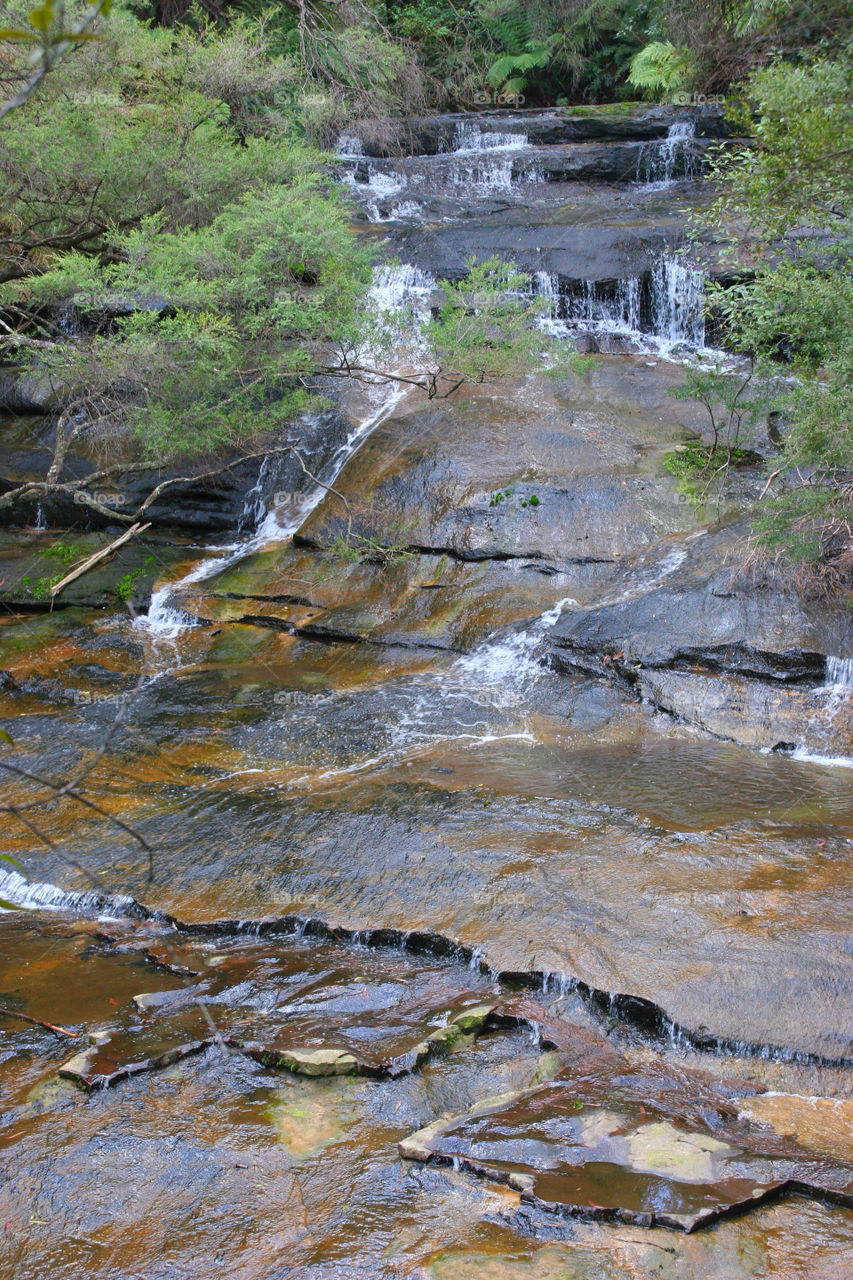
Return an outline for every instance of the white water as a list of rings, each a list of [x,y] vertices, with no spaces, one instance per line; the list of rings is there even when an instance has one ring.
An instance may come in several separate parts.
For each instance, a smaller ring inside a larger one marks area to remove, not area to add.
[[[649,143],[642,148],[638,159],[636,181],[644,185],[659,188],[669,187],[676,179],[676,169],[680,170],[679,177],[694,178],[699,175],[700,167],[691,147],[695,134],[695,123],[691,121],[678,121],[669,126],[667,137],[663,140]]]
[[[363,143],[357,136],[345,133],[341,133],[338,138],[335,147],[336,152],[339,156],[347,158],[359,158],[363,156]]]
[[[269,458],[263,460],[255,486],[246,493],[240,527],[255,523],[254,531],[232,543],[215,548],[179,580],[160,585],[153,590],[148,614],[135,618],[133,626],[157,646],[165,642],[174,654],[174,641],[188,629],[198,625],[197,620],[175,602],[175,598],[192,586],[211,577],[270,543],[290,540],[320,502],[345,465],[372,431],[391,414],[406,392],[405,384],[380,381],[367,389],[374,402],[369,413],[353,429],[322,471],[322,485],[313,485],[297,503],[267,510],[264,501],[264,482],[268,473]],[[402,335],[415,343],[419,327],[428,314],[430,298],[436,283],[429,273],[408,264],[380,267],[375,270],[370,298],[380,322],[387,322],[389,316],[394,318]]]
[[[506,740],[520,740],[535,744],[537,739],[528,727],[525,713],[534,689],[546,670],[541,661],[544,641],[548,629],[553,626],[566,606],[578,604],[572,597],[559,600],[525,629],[479,645],[469,653],[457,657],[448,668],[439,668],[413,677],[401,691],[401,705],[391,726],[391,756],[439,741],[465,741],[472,748]],[[497,733],[489,718],[481,719],[477,709],[491,712],[510,709],[519,713],[519,722]]]
[[[844,658],[828,655],[826,659],[826,680],[825,687],[832,692],[842,696],[846,696],[853,692],[853,658]]]
[[[203,560],[178,581],[165,584],[153,590],[148,614],[134,619],[134,627],[155,641],[173,641],[186,630],[199,624],[196,619],[173,603],[174,597],[188,588],[222,571],[272,542],[288,541],[301,526],[327,493],[327,486],[332,486],[345,464],[371,432],[390,414],[406,393],[405,385],[389,383],[381,386],[382,400],[352,431],[324,470],[323,485],[315,485],[295,507],[268,510],[253,534],[237,542],[213,549],[215,554]]]
[[[0,870],[0,898],[26,910],[41,909],[56,911],[68,911],[104,919],[118,919],[137,912],[134,899],[125,895],[110,896],[97,890],[82,892],[69,892],[49,882],[31,882],[15,870]]]
[[[640,317],[640,280],[636,276],[618,281],[616,291],[610,296],[603,294],[594,282],[586,280],[582,295],[570,296],[566,300],[567,321],[571,326],[593,332],[631,336],[638,334],[641,328]]]
[[[853,757],[825,754],[825,745],[835,729],[835,723],[840,713],[848,710],[853,694],[853,659],[827,655],[824,685],[815,692],[820,702],[819,708],[809,719],[806,729],[809,745],[800,742],[793,753],[793,758],[821,765],[834,767],[853,768]]]
[[[522,149],[528,146],[528,136],[523,133],[493,132],[484,132],[477,122],[459,122],[455,129],[452,149],[455,154],[491,151],[501,149]]]
[[[370,293],[371,305],[382,315],[393,314],[405,318],[409,315],[425,318],[428,313],[431,296],[438,287],[435,278],[427,271],[408,263],[375,267]]]
[[[665,255],[654,263],[649,277],[647,316],[643,317],[643,285],[639,276],[620,279],[614,291],[604,290],[598,282],[587,279],[580,294],[561,293],[558,278],[543,271],[534,273],[533,286],[535,294],[548,300],[551,312],[543,327],[558,336],[578,331],[607,335],[620,335],[631,339],[643,350],[666,357],[683,348],[698,352],[705,350],[704,274],[674,255]]]
[[[699,350],[705,347],[704,278],[702,271],[690,266],[680,258],[670,255],[659,258],[652,268],[651,285],[652,331],[664,350],[671,350],[680,344]]]

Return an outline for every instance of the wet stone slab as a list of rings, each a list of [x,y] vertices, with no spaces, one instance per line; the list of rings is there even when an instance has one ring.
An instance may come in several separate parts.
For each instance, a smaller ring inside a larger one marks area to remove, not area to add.
[[[789,1189],[853,1207],[853,1166],[815,1159],[754,1128],[739,1131],[710,1108],[705,1126],[670,1118],[662,1107],[626,1099],[618,1086],[608,1104],[586,1102],[583,1081],[573,1079],[483,1101],[462,1116],[439,1120],[398,1144],[401,1155],[410,1160],[448,1164],[510,1187],[532,1204],[550,1213],[625,1221],[648,1227],[663,1226],[690,1232],[730,1212],[745,1210]]]
[[[140,1072],[164,1068],[215,1043],[241,1051],[263,1064],[308,1076],[344,1075],[393,1076],[414,1070],[430,1057],[465,1049],[486,1026],[497,1003],[481,974],[451,964],[356,948],[303,942],[294,938],[272,938],[262,941],[222,936],[208,942],[167,937],[148,942],[144,939],[117,939],[117,950],[147,963],[161,986],[137,993],[118,1010],[116,1023],[92,1031],[91,1042],[62,1066],[60,1074],[88,1090],[109,1086]],[[174,976],[185,973],[182,987],[175,988]]]

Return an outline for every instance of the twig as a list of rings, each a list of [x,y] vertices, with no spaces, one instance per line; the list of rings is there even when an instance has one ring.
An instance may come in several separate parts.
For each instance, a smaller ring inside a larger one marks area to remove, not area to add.
[[[67,585],[80,577],[95,565],[107,557],[132,537],[150,528],[150,522],[143,525],[136,523],[105,547],[94,554],[50,588],[50,595],[52,600]]]
[[[153,879],[153,849],[138,831],[74,789],[71,783],[62,785],[55,783],[41,775],[4,760],[0,759],[0,768],[43,786],[57,798],[66,795],[81,805],[97,813],[134,838],[148,854],[149,871],[148,878],[150,883]],[[16,806],[20,809],[30,809],[44,803],[43,799]]]
[[[774,479],[780,474],[783,469],[781,468],[772,473],[768,479],[766,484],[762,492],[759,497],[758,501],[761,501],[767,493]]]
[[[76,1039],[80,1037],[78,1034],[53,1024],[11,1009],[4,1005],[0,1005],[0,1015],[18,1019],[34,1025],[39,1026],[60,1036]]]

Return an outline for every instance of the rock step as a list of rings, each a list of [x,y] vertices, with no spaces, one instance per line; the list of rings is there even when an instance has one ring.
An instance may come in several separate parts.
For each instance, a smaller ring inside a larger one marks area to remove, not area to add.
[[[371,137],[356,124],[347,129],[347,141],[361,146],[360,154],[375,157],[401,155],[432,155],[452,150],[461,128],[478,129],[483,134],[525,135],[529,144],[550,145],[568,142],[641,141],[665,137],[671,125],[680,121],[693,122],[698,136],[713,138],[726,137],[729,133],[722,104],[710,104],[692,108],[638,103],[619,103],[588,107],[555,108],[541,111],[488,110],[466,113],[449,113],[430,117],[404,119],[393,123],[393,128],[381,137]]]

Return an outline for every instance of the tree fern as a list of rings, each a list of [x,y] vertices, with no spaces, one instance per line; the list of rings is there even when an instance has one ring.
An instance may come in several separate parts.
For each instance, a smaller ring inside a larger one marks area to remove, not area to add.
[[[632,58],[628,79],[630,84],[636,88],[650,93],[670,96],[681,90],[691,82],[694,72],[693,59],[689,51],[677,48],[670,42],[655,41],[645,46]]]

